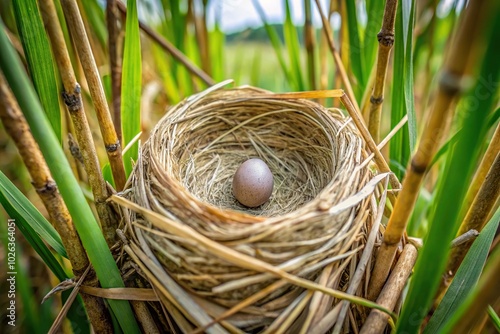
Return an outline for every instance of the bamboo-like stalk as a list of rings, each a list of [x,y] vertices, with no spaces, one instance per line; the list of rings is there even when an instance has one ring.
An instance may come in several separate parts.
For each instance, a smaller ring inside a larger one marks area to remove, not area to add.
[[[398,245],[406,229],[407,224],[417,199],[422,181],[431,160],[436,151],[443,132],[443,126],[450,115],[450,106],[455,97],[461,93],[463,89],[462,79],[465,74],[470,55],[472,54],[474,39],[471,34],[481,17],[481,1],[471,1],[466,10],[446,56],[440,80],[436,98],[417,149],[407,169],[406,176],[403,182],[402,190],[399,194],[393,211],[384,234],[383,242],[378,252],[368,291],[368,299],[375,300],[384,285],[395,257]]]
[[[317,7],[321,17],[323,26],[323,30],[327,39],[328,45],[333,56],[334,60],[336,66],[341,79],[345,87],[346,93],[354,108],[359,113],[360,109],[355,97],[351,84],[346,71],[335,44],[332,31],[328,20],[324,13],[319,0],[315,0]]]
[[[392,273],[376,301],[378,304],[382,305],[388,309],[393,310],[399,298],[416,261],[418,253],[417,249],[411,243],[407,243]],[[383,313],[373,308],[361,329],[360,334],[371,334],[382,333],[387,325],[389,318]]]
[[[4,76],[0,73],[0,117],[5,128],[15,144],[32,179],[32,183],[49,214],[51,221],[61,238],[71,264],[74,275],[79,278],[90,264],[78,235],[66,206],[50,173],[49,169],[37,144],[32,136],[28,125],[12,93],[7,86]],[[112,327],[110,317],[102,299],[82,293],[82,296],[89,318],[95,330],[104,333],[112,333]],[[90,286],[98,287],[98,282],[93,270],[85,283]]]
[[[187,70],[197,77],[201,79],[206,85],[211,86],[215,84],[215,81],[205,72],[199,68],[187,57],[179,50],[159,34],[153,30],[139,19],[139,26],[142,31],[171,55],[175,59],[185,66]],[[118,8],[122,13],[126,14],[126,7],[122,2],[118,0],[117,2]]]
[[[461,235],[472,229],[476,230],[479,232],[483,229],[495,204],[500,196],[500,153],[497,153],[496,158],[483,183],[477,195],[461,225],[457,235]],[[445,272],[443,280],[439,289],[439,300],[444,294],[465,256],[472,244],[472,240],[457,247],[453,248],[449,260],[447,268]]]
[[[111,88],[113,121],[116,133],[119,140],[122,141],[121,124],[121,72],[120,59],[118,51],[119,41],[118,16],[118,12],[116,0],[107,0],[106,9],[106,13],[108,32],[108,43],[110,64],[111,82]]]
[[[384,15],[381,29],[377,36],[379,44],[377,60],[376,77],[372,95],[370,99],[370,104],[369,123],[368,127],[372,136],[377,143],[380,138],[380,125],[382,105],[384,98],[384,91],[387,69],[391,52],[394,42],[394,29],[398,0],[386,0]]]
[[[62,0],[61,2],[65,17],[81,62],[88,84],[90,92],[94,105],[103,139],[117,190],[122,190],[125,184],[126,179],[124,167],[122,159],[122,149],[113,124],[99,74],[92,51],[78,7],[76,0]]]
[[[100,220],[104,236],[109,246],[112,246],[115,242],[115,231],[118,226],[117,222],[114,218],[106,201],[109,196],[104,178],[102,174],[99,162],[91,132],[81,100],[80,87],[76,79],[70,60],[63,34],[57,18],[57,13],[51,0],[40,0],[39,4],[49,37],[56,62],[60,69],[64,90],[62,94],[73,124],[78,144],[83,158],[83,162],[93,194],[97,212]]]
[[[314,28],[312,24],[311,0],[304,0],[305,15],[304,30],[304,38],[305,46],[307,54],[307,62],[310,90],[316,90],[316,75],[315,71],[316,67],[315,62],[315,45]]]
[[[401,185],[399,181],[395,175],[391,172],[389,167],[385,159],[378,148],[365,125],[361,115],[359,113],[355,108],[347,95],[343,94],[340,99],[343,104],[351,117],[370,150],[374,155],[374,159],[381,173],[382,172],[390,172],[390,182],[393,189],[401,189]],[[395,201],[394,195],[389,192],[388,196],[391,201]]]
[[[496,129],[492,137],[489,145],[475,173],[474,177],[468,190],[465,198],[460,218],[463,218],[471,206],[477,195],[481,187],[484,183],[486,176],[490,170],[494,161],[497,157],[499,151],[500,153],[500,124],[498,124]]]

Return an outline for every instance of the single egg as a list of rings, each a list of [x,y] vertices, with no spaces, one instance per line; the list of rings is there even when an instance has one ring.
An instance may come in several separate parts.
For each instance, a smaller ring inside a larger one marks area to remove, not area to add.
[[[272,193],[274,184],[272,172],[271,171],[265,162],[260,159],[253,158],[244,162],[237,170],[233,178],[232,190],[235,197],[242,205],[252,208],[257,207],[265,203],[270,197]]]

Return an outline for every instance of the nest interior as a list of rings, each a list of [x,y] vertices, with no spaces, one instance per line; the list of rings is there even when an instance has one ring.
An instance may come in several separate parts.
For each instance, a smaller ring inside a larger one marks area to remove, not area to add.
[[[144,145],[124,196],[144,208],[161,214],[166,219],[185,225],[192,235],[203,236],[242,255],[241,261],[222,256],[196,242],[196,238],[176,235],[171,229],[152,224],[140,214],[130,211],[130,221],[134,223],[132,230],[142,238],[141,247],[158,260],[165,274],[170,276],[186,294],[196,300],[202,299],[208,313],[235,307],[242,301],[272,287],[270,291],[239,311],[240,317],[228,317],[229,323],[240,328],[272,328],[282,322],[290,307],[305,298],[304,288],[289,283],[277,284],[279,280],[272,275],[254,270],[245,261],[246,255],[292,274],[343,291],[347,290],[377,212],[376,202],[381,190],[362,191],[374,175],[367,164],[361,164],[367,156],[363,142],[353,125],[338,110],[329,110],[312,101],[300,99],[275,99],[266,91],[251,87],[231,89],[207,91],[191,97],[170,109],[157,125]],[[233,174],[242,163],[253,156],[265,161],[273,172],[275,186],[270,200],[258,208],[249,209],[238,203],[231,192]],[[335,298],[320,294],[315,296],[315,304],[306,304],[291,323],[298,326],[305,314],[313,312],[317,324],[339,302]],[[351,321],[362,321],[365,313],[353,307]],[[353,293],[364,296],[363,280]]]

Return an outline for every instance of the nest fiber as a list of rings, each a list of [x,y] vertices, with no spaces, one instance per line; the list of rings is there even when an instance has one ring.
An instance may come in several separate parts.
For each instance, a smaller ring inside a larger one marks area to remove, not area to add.
[[[274,98],[270,92],[250,87],[230,89],[211,89],[193,96],[171,108],[153,130],[149,139],[144,145],[124,196],[142,208],[128,211],[132,242],[152,260],[146,263],[148,276],[177,327],[186,332],[200,327],[207,331],[256,332],[287,328],[286,332],[317,328],[331,328],[339,318],[331,315],[340,302],[335,296],[310,290],[305,282],[361,296],[365,295],[366,271],[354,289],[349,290],[350,282],[356,271],[367,239],[375,223],[381,187],[370,184],[374,176],[367,163],[362,163],[367,157],[363,142],[352,123],[337,110],[329,110],[314,102],[303,99]],[[232,195],[232,179],[237,169],[245,160],[256,157],[265,161],[273,173],[275,186],[269,201],[259,207],[250,209],[239,204]],[[346,308],[342,326],[355,326],[366,317],[362,308],[352,305]]]

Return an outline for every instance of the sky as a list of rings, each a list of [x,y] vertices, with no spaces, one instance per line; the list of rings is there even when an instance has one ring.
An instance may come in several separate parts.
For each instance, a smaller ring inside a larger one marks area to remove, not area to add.
[[[263,24],[256,10],[252,0],[212,0],[208,15],[211,21],[218,15],[220,19],[221,28],[224,32],[229,33],[243,29],[247,27],[257,27]],[[257,0],[264,12],[269,22],[274,23],[282,22],[285,15],[284,10],[284,0]],[[290,0],[292,16],[295,23],[303,24],[304,21],[303,0]],[[319,15],[316,10],[313,10],[313,20],[318,27],[321,21]],[[322,6],[325,10],[326,6],[326,0],[321,0]],[[313,9],[315,6],[314,1],[312,1]]]

